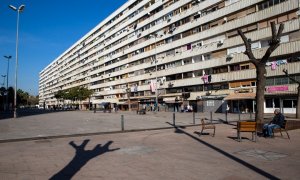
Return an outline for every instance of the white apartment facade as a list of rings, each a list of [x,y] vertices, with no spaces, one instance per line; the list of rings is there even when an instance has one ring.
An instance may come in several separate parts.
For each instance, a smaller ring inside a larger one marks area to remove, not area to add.
[[[267,64],[267,79],[265,111],[272,112],[274,108],[281,108],[286,113],[295,113],[296,97],[296,85],[285,77],[282,71],[285,67],[293,77],[300,80],[300,41],[299,0],[155,0],[129,0],[57,58],[40,72],[39,89],[40,104],[50,108],[62,104],[54,96],[58,90],[66,90],[73,87],[80,86],[86,87],[95,91],[90,102],[95,105],[108,102],[113,103],[125,109],[130,105],[134,110],[140,105],[152,106],[158,98],[158,105],[161,110],[176,111],[185,106],[191,105],[198,111],[224,111],[228,103],[231,112],[241,111],[245,112],[254,111],[256,103],[252,100],[256,85],[255,81],[256,75],[255,67],[243,53],[245,49],[242,40],[237,33],[237,29],[242,29],[245,34],[252,42],[253,53],[257,57],[262,57],[268,46],[268,42],[271,38],[271,31],[270,22],[283,23],[284,29],[281,44],[272,56]],[[88,100],[76,103],[86,105]]]

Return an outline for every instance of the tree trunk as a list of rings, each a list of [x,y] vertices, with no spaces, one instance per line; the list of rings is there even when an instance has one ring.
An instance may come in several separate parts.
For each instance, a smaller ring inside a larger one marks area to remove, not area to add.
[[[296,109],[296,118],[299,119],[300,119],[300,85],[299,83],[297,90],[298,89],[297,106]]]
[[[264,64],[260,64],[260,65],[256,67],[257,76],[257,80],[256,85],[257,86],[256,91],[256,108],[255,113],[256,113],[255,117],[255,121],[258,123],[259,123],[263,122],[264,118],[264,95],[265,91],[266,77],[265,78],[266,71],[265,66]]]

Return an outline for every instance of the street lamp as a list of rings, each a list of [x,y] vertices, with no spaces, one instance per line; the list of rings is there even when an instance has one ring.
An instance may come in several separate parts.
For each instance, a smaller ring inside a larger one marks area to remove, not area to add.
[[[9,5],[9,9],[10,8],[15,11],[17,11],[17,19],[16,36],[16,57],[15,74],[15,81],[14,98],[14,118],[18,117],[17,116],[17,78],[18,62],[18,42],[19,20],[19,15],[21,11],[22,13],[25,7],[25,5],[18,6],[20,7],[18,8],[14,7],[16,6]]]
[[[6,74],[7,78],[6,81],[7,79],[6,86],[6,93],[7,91],[6,96],[7,109],[9,109],[8,94],[8,88],[9,74],[9,60],[13,57],[11,56],[5,56],[3,57],[7,59],[7,76]]]
[[[2,85],[4,86],[5,85],[5,81],[6,75],[0,75],[3,77],[3,81]]]

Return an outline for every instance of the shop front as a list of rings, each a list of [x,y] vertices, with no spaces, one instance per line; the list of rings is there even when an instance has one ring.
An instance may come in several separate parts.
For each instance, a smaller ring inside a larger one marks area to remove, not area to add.
[[[227,106],[226,108],[229,113],[250,113],[250,112],[254,113],[255,111],[255,98],[256,94],[252,92],[249,93],[235,92],[231,94],[230,94],[226,97],[223,99],[227,101]]]

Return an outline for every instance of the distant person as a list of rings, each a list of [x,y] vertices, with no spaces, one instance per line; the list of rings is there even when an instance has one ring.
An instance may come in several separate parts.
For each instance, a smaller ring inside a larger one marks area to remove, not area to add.
[[[228,113],[230,109],[229,105],[227,103],[226,110],[227,114]]]
[[[271,121],[263,126],[263,133],[265,137],[269,137],[273,135],[273,129],[280,128],[283,126],[283,123],[285,119],[284,115],[281,113],[279,109],[275,109],[274,113],[275,115],[272,120],[273,121]]]

